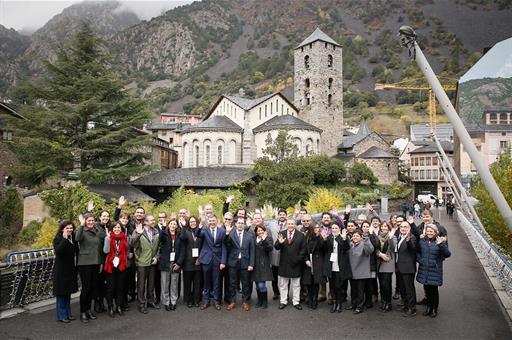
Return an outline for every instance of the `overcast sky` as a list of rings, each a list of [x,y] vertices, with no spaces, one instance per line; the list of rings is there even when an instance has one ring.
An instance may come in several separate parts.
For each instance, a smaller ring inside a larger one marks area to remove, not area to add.
[[[29,1],[19,0],[0,0],[0,24],[8,28],[13,28],[17,30],[24,30],[33,31],[41,27],[54,16],[62,12],[63,9],[81,1],[76,1],[62,0],[58,1],[36,0]],[[190,1],[177,0],[159,1],[129,1],[118,1],[136,13],[142,19],[146,20],[161,14],[161,12]]]

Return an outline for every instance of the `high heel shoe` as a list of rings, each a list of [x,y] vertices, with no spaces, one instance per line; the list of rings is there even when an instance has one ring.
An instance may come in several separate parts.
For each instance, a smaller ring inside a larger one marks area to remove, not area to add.
[[[429,316],[432,318],[436,318],[438,314],[437,308],[433,308]]]

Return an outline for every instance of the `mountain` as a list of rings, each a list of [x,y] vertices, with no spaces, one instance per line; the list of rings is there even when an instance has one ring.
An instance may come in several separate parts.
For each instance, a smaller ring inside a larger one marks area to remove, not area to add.
[[[15,60],[22,55],[30,45],[30,38],[27,37],[18,33],[13,29],[8,29],[1,25],[0,26],[0,74],[3,75],[0,79],[0,93],[5,92],[12,83],[15,77],[16,67],[17,67]]]
[[[410,59],[406,50],[400,46],[396,33],[401,25],[409,24],[417,30],[419,42],[436,72],[451,78],[456,78],[478,59],[482,50],[509,36],[512,31],[512,6],[509,2],[500,0],[298,0],[203,0],[173,9],[149,21],[139,21],[133,13],[118,13],[120,4],[87,2],[71,6],[55,17],[33,35],[30,45],[16,61],[19,71],[26,69],[29,76],[39,72],[38,63],[41,58],[52,58],[54,47],[66,42],[85,17],[90,20],[115,56],[114,63],[121,70],[130,90],[149,99],[155,111],[185,111],[199,114],[206,112],[221,93],[236,93],[243,87],[248,98],[276,91],[290,92],[293,74],[293,48],[318,27],[342,45],[344,58],[345,106],[358,106],[362,101],[373,107],[380,100],[402,103],[413,103],[421,99],[417,93],[373,92],[374,82],[394,82],[421,78],[421,73]]]

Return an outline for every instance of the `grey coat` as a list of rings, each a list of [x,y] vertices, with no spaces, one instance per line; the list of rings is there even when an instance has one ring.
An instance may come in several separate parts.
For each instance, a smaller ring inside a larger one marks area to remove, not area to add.
[[[370,256],[374,250],[374,248],[369,238],[366,238],[356,245],[351,244],[351,248],[349,252],[349,257],[352,273],[352,279],[366,279],[371,278],[370,261]]]
[[[79,226],[75,232],[75,238],[79,245],[79,252],[77,264],[78,266],[91,265],[99,265],[103,263],[103,244],[106,234],[104,230],[95,226],[91,230],[87,230],[86,226]]]
[[[391,238],[380,244],[380,249],[377,249],[377,256],[378,256],[382,253],[386,254],[391,259],[388,261],[383,261],[379,256],[378,259],[378,273],[395,273],[395,254],[394,250],[398,241],[394,235]]]

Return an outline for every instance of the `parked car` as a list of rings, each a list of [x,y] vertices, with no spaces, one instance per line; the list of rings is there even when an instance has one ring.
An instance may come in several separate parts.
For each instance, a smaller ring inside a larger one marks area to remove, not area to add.
[[[438,197],[432,194],[420,194],[419,196],[418,194],[417,200],[418,202],[427,203],[427,202],[431,204],[431,206],[434,206],[437,199],[440,206],[441,205],[444,203],[442,198],[438,198]]]

